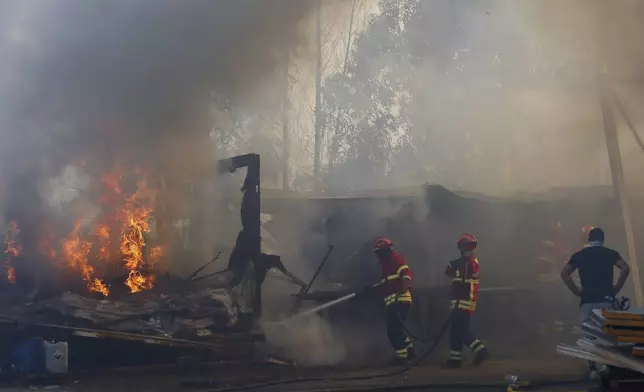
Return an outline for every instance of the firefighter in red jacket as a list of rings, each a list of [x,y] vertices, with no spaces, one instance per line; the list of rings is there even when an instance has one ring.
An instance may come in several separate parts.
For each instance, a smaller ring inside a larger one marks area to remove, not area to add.
[[[377,256],[382,272],[382,281],[373,287],[380,290],[383,296],[387,312],[387,335],[395,353],[394,363],[401,364],[415,360],[417,356],[413,344],[405,330],[404,323],[412,303],[411,287],[412,277],[412,272],[403,257],[394,251],[392,242],[386,238],[378,238],[375,242],[373,250]]]
[[[461,255],[461,257],[449,263],[444,274],[452,279],[452,297],[451,301],[452,317],[450,328],[450,353],[445,366],[451,368],[460,368],[462,364],[461,353],[463,346],[467,344],[474,355],[474,365],[478,365],[490,356],[482,341],[472,334],[470,327],[471,315],[475,313],[477,302],[479,283],[479,262],[474,253],[477,245],[477,240],[472,234],[462,234],[456,243]]]

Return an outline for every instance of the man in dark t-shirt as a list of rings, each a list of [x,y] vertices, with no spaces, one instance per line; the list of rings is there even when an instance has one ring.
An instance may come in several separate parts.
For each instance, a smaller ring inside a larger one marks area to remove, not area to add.
[[[575,253],[564,267],[561,273],[562,278],[569,289],[575,296],[580,297],[580,324],[589,320],[591,314],[594,309],[610,309],[613,299],[622,289],[630,272],[630,268],[617,251],[604,246],[604,232],[599,228],[593,228],[588,235],[588,245],[581,250]],[[597,379],[596,365],[590,361],[590,379]],[[581,288],[572,280],[572,274],[576,269],[579,273]],[[614,285],[614,277],[613,270],[615,266],[621,271],[618,280]]]
[[[580,306],[580,319],[581,323],[585,322],[590,316],[592,309],[609,308],[613,299],[623,287],[630,272],[630,268],[617,251],[604,246],[604,232],[599,228],[594,228],[589,233],[587,246],[573,255],[562,271],[561,276],[570,291],[581,299]],[[576,269],[579,273],[581,288],[576,285],[571,276]],[[620,270],[618,281],[614,285],[614,266]]]

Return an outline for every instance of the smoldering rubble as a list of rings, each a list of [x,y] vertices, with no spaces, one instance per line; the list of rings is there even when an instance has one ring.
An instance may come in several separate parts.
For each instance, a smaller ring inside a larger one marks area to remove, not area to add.
[[[0,130],[3,142],[0,147],[0,212],[9,229],[5,230],[5,243],[11,251],[5,263],[8,281],[2,285],[35,296],[39,290],[59,286],[50,298],[8,306],[5,317],[40,322],[48,318],[72,325],[111,325],[113,330],[167,332],[173,330],[201,331],[235,324],[235,311],[226,292],[204,290],[194,287],[180,294],[152,293],[139,296],[104,298],[113,289],[123,289],[122,281],[130,281],[132,293],[152,289],[152,277],[168,267],[152,261],[171,248],[172,226],[182,213],[186,180],[216,175],[215,155],[208,141],[214,122],[211,109],[213,101],[223,96],[227,102],[263,105],[256,89],[282,72],[288,54],[306,50],[307,40],[301,25],[316,2],[293,0],[243,0],[228,2],[194,0],[188,3],[162,0],[100,1],[64,0],[54,3],[16,1],[0,2],[0,52],[4,53],[0,73]],[[182,313],[168,324],[160,321],[157,315],[175,312]],[[73,292],[60,295],[66,284]],[[39,287],[42,281],[52,287]],[[126,221],[138,223],[124,227]]]

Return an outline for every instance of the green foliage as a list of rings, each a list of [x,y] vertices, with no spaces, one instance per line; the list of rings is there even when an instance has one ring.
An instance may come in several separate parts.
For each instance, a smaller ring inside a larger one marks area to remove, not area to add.
[[[418,4],[418,0],[380,0],[381,13],[371,19],[366,30],[356,38],[346,74],[340,73],[328,78],[325,85],[323,111],[325,131],[334,135],[329,148],[329,169],[326,180],[327,188],[371,188],[388,185],[394,168],[395,155],[409,148],[405,132],[409,125],[402,109],[406,102],[406,87],[410,80],[409,75],[410,56],[407,46],[405,33],[407,24],[413,16]]]
[[[491,150],[497,147],[480,132],[476,133],[477,117],[492,113],[499,104],[493,97],[482,99],[488,92],[498,90],[497,85],[517,77],[506,69],[501,68],[495,60],[496,41],[490,44],[476,34],[476,28],[486,28],[488,21],[486,10],[493,0],[462,0],[458,2],[438,0],[380,0],[379,7],[381,12],[373,17],[368,26],[355,40],[347,73],[339,73],[326,80],[324,96],[325,132],[333,135],[328,154],[330,163],[325,185],[334,188],[364,188],[389,187],[422,183],[432,179],[451,187],[459,186],[463,179],[456,174],[475,172],[484,163],[479,146],[487,144]],[[505,45],[523,45],[522,37],[502,40]],[[507,62],[513,66],[522,60],[518,57]]]

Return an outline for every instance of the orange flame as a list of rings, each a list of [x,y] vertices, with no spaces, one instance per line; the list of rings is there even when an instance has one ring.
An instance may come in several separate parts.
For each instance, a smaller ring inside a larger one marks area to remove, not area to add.
[[[160,249],[152,248],[148,255],[148,265],[146,265],[145,250],[145,236],[150,230],[148,221],[150,218],[152,211],[148,206],[153,204],[156,193],[153,189],[149,188],[146,181],[143,179],[138,182],[136,192],[127,199],[124,206],[120,209],[119,214],[122,223],[120,249],[122,255],[125,263],[124,266],[129,272],[125,283],[130,289],[132,293],[151,289],[154,284],[154,276],[143,276],[143,270],[157,261],[161,255]],[[137,174],[142,174],[138,169]]]
[[[110,289],[97,275],[97,271],[88,259],[93,256],[104,262],[115,261],[128,272],[125,284],[133,294],[154,287],[155,277],[150,269],[157,268],[164,255],[164,246],[146,246],[146,233],[150,232],[149,222],[152,216],[158,189],[149,187],[143,170],[137,169],[132,173],[124,166],[119,166],[101,176],[102,189],[99,200],[107,214],[85,234],[81,234],[80,220],[76,222],[74,229],[60,242],[55,232],[46,226],[42,229],[38,244],[39,252],[50,260],[68,268],[78,270],[88,289],[108,297]],[[21,251],[12,237],[5,237],[7,260],[5,264],[9,281],[15,279],[15,271],[11,263],[11,258],[16,257]],[[139,180],[135,191],[131,191],[125,173],[138,175]],[[111,270],[103,264],[100,269]],[[13,228],[17,230],[17,225],[12,221]]]
[[[8,267],[7,274],[7,278],[10,283],[15,284],[16,282],[15,269],[12,267]]]
[[[71,267],[80,271],[83,279],[86,283],[89,290],[101,293],[105,296],[109,296],[109,288],[99,279],[93,277],[95,270],[88,262],[87,257],[91,249],[92,244],[90,242],[83,240],[79,237],[80,224],[80,220],[76,222],[74,229],[65,240],[63,244],[63,252],[66,259]]]
[[[133,201],[129,201],[121,211],[121,213],[124,218],[124,224],[122,229],[120,249],[125,262],[125,268],[129,270],[129,274],[125,283],[133,293],[149,289],[153,287],[153,280],[142,275],[140,271],[144,265],[143,251],[145,246],[144,234],[150,231],[147,221],[151,210],[142,206],[136,208]]]
[[[18,228],[17,222],[11,221],[9,225],[9,229],[5,235],[5,248],[4,252],[6,256],[5,261],[5,266],[7,270],[7,278],[10,283],[14,284],[16,281],[16,276],[15,269],[13,265],[14,258],[18,257],[21,253],[22,249],[21,245],[17,244],[16,240],[16,236],[20,231]]]
[[[6,245],[7,245],[5,252],[8,256],[15,257],[19,256],[20,254],[20,245],[16,245],[13,240],[9,240]]]
[[[135,270],[131,270],[125,283],[130,289],[132,293],[135,293],[144,290],[148,290],[152,288],[154,284],[154,280],[152,276],[145,277],[139,271]]]
[[[95,233],[98,238],[99,242],[99,250],[100,252],[99,259],[103,261],[107,261],[110,255],[109,250],[110,230],[108,226],[104,224],[99,224],[96,228]]]

